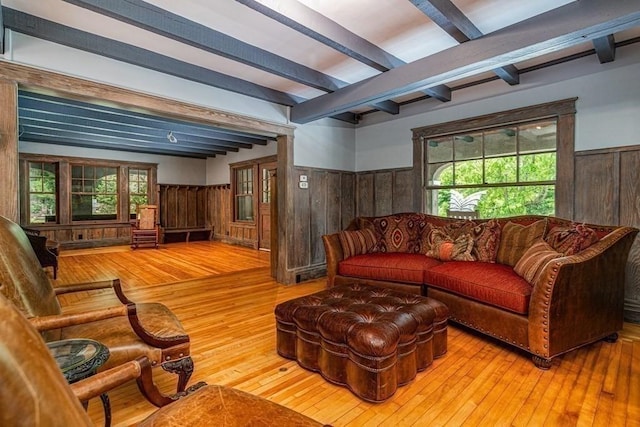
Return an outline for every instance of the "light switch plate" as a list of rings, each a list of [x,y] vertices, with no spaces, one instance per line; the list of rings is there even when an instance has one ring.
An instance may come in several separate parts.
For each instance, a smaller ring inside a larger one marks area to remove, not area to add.
[[[307,175],[300,175],[299,180],[301,182],[307,182],[308,178]]]

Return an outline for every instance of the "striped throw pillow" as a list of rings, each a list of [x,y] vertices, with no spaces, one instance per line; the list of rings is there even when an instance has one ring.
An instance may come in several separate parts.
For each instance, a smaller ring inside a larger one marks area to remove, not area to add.
[[[552,260],[563,256],[563,254],[555,251],[546,241],[542,240],[537,241],[527,250],[516,264],[514,268],[515,272],[522,277],[529,283],[533,285],[537,282],[539,277],[547,263]]]
[[[339,232],[338,237],[342,247],[344,256],[344,259],[357,255],[364,254],[375,251],[375,248],[377,241],[376,235],[372,229],[367,228],[365,229]]]
[[[546,219],[543,219],[526,226],[514,223],[510,221],[505,224],[502,229],[498,251],[496,258],[496,262],[514,267],[526,250],[531,247],[534,242],[542,238],[546,229]]]

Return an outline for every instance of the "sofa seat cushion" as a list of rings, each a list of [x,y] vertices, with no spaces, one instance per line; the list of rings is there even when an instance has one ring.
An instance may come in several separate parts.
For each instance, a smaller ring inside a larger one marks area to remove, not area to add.
[[[532,290],[532,286],[524,279],[514,272],[513,268],[507,265],[491,263],[452,261],[425,270],[425,282],[428,286],[444,290],[520,314],[527,314]]]
[[[441,263],[440,261],[421,254],[399,253],[371,253],[362,255],[354,256],[340,262],[338,266],[338,273],[343,276],[416,284],[422,284],[425,270]]]

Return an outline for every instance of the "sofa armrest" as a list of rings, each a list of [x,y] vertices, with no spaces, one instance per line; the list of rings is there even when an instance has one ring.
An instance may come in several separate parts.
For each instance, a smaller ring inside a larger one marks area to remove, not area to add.
[[[629,227],[620,227],[587,249],[577,254],[552,260],[547,264],[532,291],[529,312],[529,343],[531,352],[547,358],[566,352],[583,344],[603,338],[621,329],[623,322],[625,268],[629,251],[639,230]]]
[[[343,250],[337,233],[327,235],[323,235],[322,238],[325,249],[327,269],[327,283],[328,287],[334,286],[334,281],[338,271],[338,263],[344,259]]]

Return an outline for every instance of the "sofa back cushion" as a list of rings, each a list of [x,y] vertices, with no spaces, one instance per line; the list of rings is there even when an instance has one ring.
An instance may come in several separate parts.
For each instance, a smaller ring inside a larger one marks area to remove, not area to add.
[[[373,230],[368,228],[360,230],[346,231],[342,231],[338,233],[338,238],[342,247],[344,259],[357,255],[369,253],[375,251],[377,242],[376,236]]]
[[[505,224],[502,229],[496,260],[499,263],[508,265],[514,267],[526,250],[532,246],[535,241],[543,238],[546,228],[546,219],[542,219],[529,225],[523,225],[514,223],[510,221]]]
[[[550,230],[545,239],[553,249],[565,255],[572,255],[580,252],[595,243],[599,240],[595,230],[583,224],[577,224],[573,223],[567,226],[555,226]]]
[[[375,218],[371,222],[372,226],[377,238],[377,242],[376,249],[380,252],[393,253],[397,252],[408,253],[422,253],[422,241],[423,229],[428,223],[426,222],[423,214],[396,214]]]
[[[563,256],[563,254],[557,251],[545,241],[541,239],[535,242],[523,255],[514,267],[514,271],[528,282],[533,285],[537,282],[539,277],[547,263],[552,260]]]

